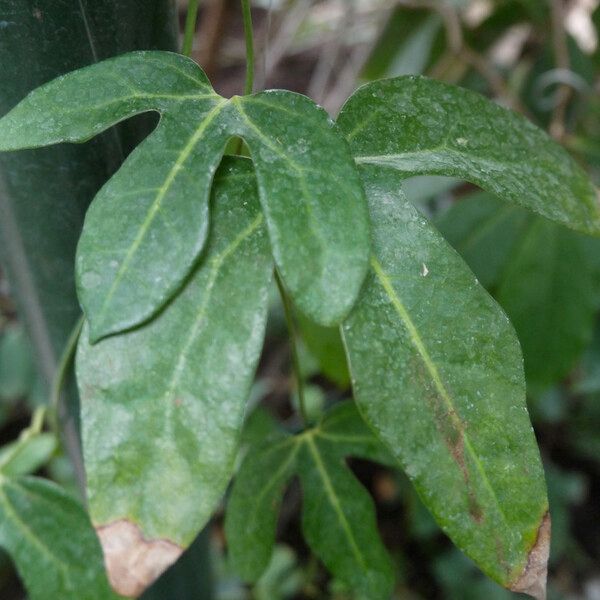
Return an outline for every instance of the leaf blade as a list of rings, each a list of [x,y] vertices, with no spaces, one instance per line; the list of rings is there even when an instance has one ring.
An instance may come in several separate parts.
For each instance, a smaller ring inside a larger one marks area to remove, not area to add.
[[[366,272],[370,240],[366,204],[361,184],[345,141],[336,131],[326,113],[306,97],[286,91],[272,90],[251,96],[231,99],[237,110],[232,130],[246,140],[255,163],[262,205],[270,235],[274,257],[285,283],[298,307],[321,325],[337,325],[348,313],[355,301]]]
[[[585,233],[600,234],[600,204],[597,192],[586,175],[562,148],[522,116],[497,106],[474,92],[420,77],[407,76],[372,83],[362,87],[347,101],[338,118],[338,123],[349,139],[354,156],[359,164],[374,164],[400,170],[407,176],[422,174],[437,174],[463,178],[504,199],[519,204],[552,220]]]
[[[375,242],[373,266],[359,303],[342,328],[356,397],[361,412],[396,459],[400,461],[424,501],[448,535],[495,580],[507,586],[514,584],[525,566],[548,506],[542,468],[526,410],[524,378],[518,343],[505,315],[479,285],[460,259],[400,194],[393,177],[387,181],[383,170],[373,167],[362,170],[371,210]]]
[[[333,441],[322,437],[317,434],[303,437],[303,450],[299,462],[299,471],[303,492],[303,506],[302,523],[305,538],[312,549],[334,575],[365,597],[384,600],[390,597],[394,580],[392,564],[380,538],[377,528],[373,500],[344,464],[344,459]]]
[[[78,294],[89,320],[92,341],[138,324],[153,316],[177,290],[195,262],[204,245],[208,229],[208,202],[213,176],[219,164],[226,140],[222,134],[210,135],[218,129],[216,120],[226,101],[215,98],[204,100],[195,112],[200,122],[190,136],[186,124],[182,125],[174,118],[165,117],[159,128],[133,152],[115,176],[103,187],[90,206],[78,246],[76,262]],[[189,170],[195,173],[193,178],[188,175]]]
[[[285,485],[295,472],[299,445],[292,437],[274,434],[257,447],[251,448],[236,476],[230,499],[227,508],[225,523],[225,533],[228,545],[229,559],[235,571],[244,581],[256,582],[268,566],[273,551],[277,518]]]
[[[110,590],[104,570],[100,548],[83,507],[56,485],[44,480],[29,477],[12,480],[3,477],[0,482],[0,544],[10,553],[25,584],[32,600],[43,600],[49,597],[63,598],[67,600],[78,600],[84,597],[90,600],[115,600],[118,596]]]
[[[40,147],[63,142],[83,142],[125,119],[140,113],[150,111],[162,112],[181,102],[204,96],[211,97],[215,95],[204,73],[192,60],[175,53],[152,51],[135,51],[88,66],[59,77],[33,90],[14,108],[0,120],[0,151],[6,151]]]
[[[145,541],[167,542],[179,548],[187,546],[210,516],[229,479],[243,418],[245,400],[261,349],[266,316],[267,294],[273,269],[262,218],[258,209],[254,177],[248,160],[227,160],[216,180],[213,212],[214,224],[206,254],[189,283],[160,316],[142,328],[103,340],[91,347],[83,335],[78,351],[77,372],[82,398],[83,440],[92,520],[98,529],[120,523],[134,524]],[[143,573],[144,565],[132,565],[123,577],[122,586],[149,584],[150,576],[137,583],[138,567]],[[169,564],[159,564],[150,575],[156,577]],[[105,542],[105,553],[111,553],[109,542]],[[176,349],[172,348],[172,339],[178,340]],[[170,553],[163,562],[173,561]]]

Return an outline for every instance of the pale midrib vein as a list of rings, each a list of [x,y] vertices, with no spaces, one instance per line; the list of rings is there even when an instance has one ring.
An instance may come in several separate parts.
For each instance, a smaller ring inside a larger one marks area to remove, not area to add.
[[[376,443],[372,437],[365,435],[346,435],[342,434],[330,433],[321,430],[315,433],[315,435],[321,438],[328,440],[342,442],[346,442],[367,443],[372,444]]]
[[[69,571],[69,565],[63,562],[38,538],[27,524],[21,518],[13,508],[12,504],[9,499],[4,490],[5,481],[0,483],[0,500],[7,514],[12,520],[25,538],[53,563],[56,565],[66,578]]]
[[[170,398],[179,384],[186,365],[188,355],[196,339],[205,316],[207,307],[218,275],[223,264],[227,258],[236,251],[238,247],[258,229],[262,223],[263,219],[262,213],[259,213],[249,225],[227,246],[225,250],[218,255],[212,258],[210,262],[211,268],[205,290],[204,297],[189,334],[179,354],[179,358],[173,372],[171,379],[168,384],[164,396],[165,401]]]
[[[146,93],[133,92],[125,96],[121,96],[113,98],[97,104],[89,105],[82,107],[67,107],[61,108],[61,114],[70,114],[84,112],[106,108],[112,105],[135,99],[147,100],[148,99],[164,99],[187,100],[219,99],[215,94],[203,94],[199,95],[189,94]],[[152,107],[148,107],[140,110],[159,110]]]
[[[168,174],[163,185],[160,187],[151,207],[125,257],[106,296],[99,314],[98,321],[101,323],[106,312],[110,307],[110,302],[126,272],[132,259],[143,240],[156,214],[161,208],[162,202],[176,178],[179,171],[210,124],[216,117],[227,101],[224,99],[212,108],[190,138],[176,160]]]
[[[264,499],[287,471],[291,464],[295,459],[301,445],[293,438],[291,438],[293,444],[285,461],[283,461],[277,470],[264,485],[254,501],[254,507],[249,520],[252,523],[255,519],[257,513],[262,507],[262,503]]]
[[[321,255],[326,255],[325,250],[328,245],[322,234],[310,203],[310,194],[307,187],[305,174],[307,170],[290,158],[288,154],[271,141],[271,139],[263,133],[261,129],[252,121],[243,108],[241,101],[238,97],[233,97],[233,101],[238,109],[239,113],[247,124],[267,147],[277,154],[297,172],[304,201],[302,204],[305,208],[311,226],[310,228],[318,242],[321,248]],[[325,263],[322,261],[320,265],[321,278],[325,269]]]
[[[318,470],[325,487],[325,491],[334,510],[337,515],[343,530],[348,540],[351,550],[361,567],[367,571],[367,566],[365,560],[355,539],[351,528],[343,511],[328,474],[317,447],[311,435],[304,438]]]
[[[430,375],[439,394],[445,403],[454,426],[458,429],[462,436],[465,448],[470,455],[478,470],[486,488],[491,495],[503,520],[507,524],[507,520],[494,490],[480,461],[471,444],[468,436],[455,408],[451,398],[443,382],[435,364],[430,356],[416,327],[388,277],[376,257],[371,256],[371,265],[380,283],[404,324],[413,344],[416,348],[426,368]]]
[[[504,170],[507,164],[521,164],[522,161],[505,159],[501,162],[490,158],[471,153],[464,152],[446,145],[442,144],[436,147],[400,153],[372,155],[358,155],[353,158],[357,164],[373,164],[385,166],[393,166],[397,165],[398,161],[407,160],[414,158],[445,152],[454,156],[481,164],[485,164],[498,170]],[[433,167],[437,168],[438,164]]]
[[[359,123],[345,136],[348,141],[350,141],[356,137],[356,135],[365,129],[378,115],[377,111],[373,111],[368,117]]]

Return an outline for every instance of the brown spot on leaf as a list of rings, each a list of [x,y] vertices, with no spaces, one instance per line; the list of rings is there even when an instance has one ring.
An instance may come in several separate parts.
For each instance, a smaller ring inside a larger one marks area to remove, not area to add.
[[[172,564],[176,561],[183,551],[181,547],[165,539],[146,540],[142,534],[138,526],[126,520],[118,520],[106,525],[97,527],[96,531],[102,547],[107,574],[111,585],[116,592],[124,596],[137,598],[151,584]]]
[[[523,571],[517,579],[508,586],[511,591],[525,593],[539,600],[545,600],[546,596],[547,565],[549,556],[550,544],[551,521],[550,516],[547,510],[541,521],[536,540],[528,555],[528,561]]]

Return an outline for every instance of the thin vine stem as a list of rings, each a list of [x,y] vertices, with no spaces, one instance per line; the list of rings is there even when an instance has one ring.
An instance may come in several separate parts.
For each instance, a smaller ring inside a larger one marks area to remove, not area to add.
[[[183,44],[182,49],[182,54],[186,56],[191,56],[196,25],[199,0],[189,0],[186,18]]]
[[[58,421],[59,419],[59,406],[61,393],[65,382],[68,371],[73,359],[78,341],[84,321],[84,318],[82,314],[73,328],[66,343],[61,356],[51,385],[50,402],[50,406],[51,410],[49,416],[51,420],[51,425],[57,435],[59,431]]]
[[[241,0],[246,48],[246,76],[244,90],[244,95],[248,95],[253,92],[254,82],[254,48],[253,31],[251,11],[250,0]]]
[[[306,408],[304,382],[300,367],[300,363],[297,346],[297,333],[293,315],[291,302],[278,271],[275,269],[275,278],[282,301],[290,342],[292,361],[300,414],[305,424],[308,423],[308,416]]]
[[[275,273],[275,278],[282,301],[290,342],[293,369],[299,406],[299,412],[305,424],[309,422],[306,408],[304,382],[301,371],[297,345],[297,333],[293,315],[291,302],[279,273],[276,268]],[[241,0],[246,46],[246,76],[244,90],[244,95],[252,94],[254,86],[254,47],[253,32],[250,0]],[[243,142],[240,138],[238,153],[241,149]]]

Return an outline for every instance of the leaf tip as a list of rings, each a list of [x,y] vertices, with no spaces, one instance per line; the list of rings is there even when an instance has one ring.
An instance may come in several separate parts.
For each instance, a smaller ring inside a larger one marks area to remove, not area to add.
[[[103,551],[105,564],[109,581],[114,590],[123,596],[137,598],[150,585],[172,564],[179,558],[183,551],[181,547],[166,539],[145,540],[139,527],[128,520],[123,519],[95,528]]]
[[[549,512],[546,511],[539,526],[537,538],[528,555],[528,559],[524,569],[517,579],[508,586],[511,591],[524,593],[533,597],[537,600],[546,600],[547,565],[549,556],[550,546],[551,521]]]

